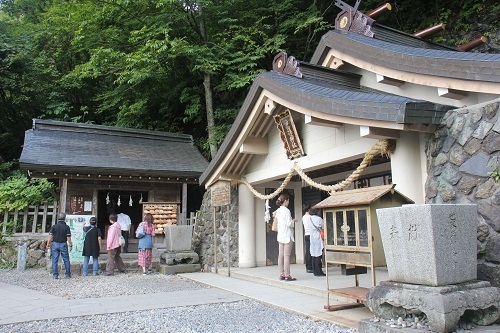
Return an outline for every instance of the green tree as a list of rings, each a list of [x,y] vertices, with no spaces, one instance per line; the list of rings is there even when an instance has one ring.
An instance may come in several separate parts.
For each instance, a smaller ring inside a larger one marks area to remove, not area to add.
[[[17,209],[21,210],[30,205],[38,203],[43,203],[52,201],[57,197],[56,192],[56,186],[46,179],[31,179],[23,172],[17,169],[12,170],[14,163],[2,163],[0,166],[0,211]]]

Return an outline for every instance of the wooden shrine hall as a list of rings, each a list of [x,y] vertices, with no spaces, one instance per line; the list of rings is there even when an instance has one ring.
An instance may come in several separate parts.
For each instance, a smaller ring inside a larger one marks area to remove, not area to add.
[[[195,146],[191,135],[57,121],[34,119],[32,129],[26,131],[23,150],[20,159],[21,168],[26,169],[30,177],[41,178],[58,181],[59,187],[59,196],[58,211],[74,215],[97,216],[99,228],[104,232],[108,221],[108,215],[112,213],[124,213],[130,216],[134,228],[142,221],[144,204],[162,203],[171,205],[176,211],[175,217],[167,221],[172,224],[185,224],[190,212],[196,211],[201,203],[203,193],[198,184],[200,175],[209,164]]]

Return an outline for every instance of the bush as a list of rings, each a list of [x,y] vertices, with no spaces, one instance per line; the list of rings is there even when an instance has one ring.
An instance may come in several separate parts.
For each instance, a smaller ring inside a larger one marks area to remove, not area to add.
[[[0,164],[0,211],[7,209],[8,210],[12,210],[17,209],[21,210],[30,205],[38,203],[44,203],[53,201],[57,197],[55,185],[46,179],[29,179],[26,174],[20,170],[9,170],[9,168],[13,166],[12,162],[6,163]]]

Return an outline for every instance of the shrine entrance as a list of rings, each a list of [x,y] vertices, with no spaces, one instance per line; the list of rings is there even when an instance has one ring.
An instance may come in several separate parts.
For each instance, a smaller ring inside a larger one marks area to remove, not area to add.
[[[103,234],[104,239],[106,235],[107,226],[109,226],[109,215],[113,213],[120,214],[118,213],[123,213],[129,216],[132,222],[130,238],[134,238],[134,234],[135,230],[143,218],[143,209],[142,202],[148,202],[148,191],[135,191],[113,190],[101,190],[98,192],[97,215],[98,226]]]

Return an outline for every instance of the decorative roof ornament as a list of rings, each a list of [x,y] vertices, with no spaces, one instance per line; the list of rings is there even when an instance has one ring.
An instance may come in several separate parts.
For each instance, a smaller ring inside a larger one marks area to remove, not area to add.
[[[273,61],[273,71],[279,72],[285,74],[286,74],[300,78],[304,77],[300,70],[300,67],[299,63],[294,56],[287,56],[287,52],[279,52],[275,57]]]
[[[362,35],[373,38],[374,33],[371,29],[372,24],[375,22],[372,18],[358,11],[359,4],[361,0],[356,0],[355,6],[353,7],[341,0],[335,0],[335,5],[341,9],[341,12],[337,16],[335,22],[335,28],[338,30],[342,30],[355,32]]]

